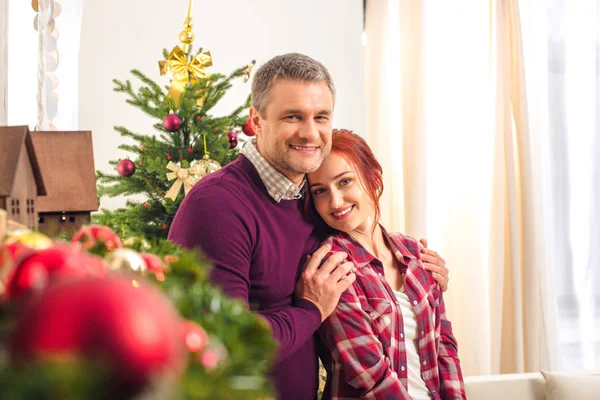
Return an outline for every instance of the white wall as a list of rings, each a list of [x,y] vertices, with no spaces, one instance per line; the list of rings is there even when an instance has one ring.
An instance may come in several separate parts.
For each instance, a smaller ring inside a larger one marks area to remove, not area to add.
[[[7,121],[7,116],[8,76],[8,7],[8,0],[0,0],[0,125],[6,125]]]
[[[202,46],[213,54],[213,67],[209,70],[227,74],[254,59],[259,65],[276,55],[289,52],[301,52],[318,60],[328,67],[334,79],[338,94],[333,126],[350,128],[362,133],[365,129],[364,76],[364,49],[361,43],[363,13],[361,0],[195,0],[193,12],[195,47]],[[112,79],[130,79],[129,69],[139,69],[154,79],[159,79],[158,62],[162,57],[162,49],[177,45],[188,4],[187,0],[105,0],[100,1],[86,1],[84,6],[80,55],[80,92],[79,129],[92,131],[94,136],[95,162],[98,169],[110,171],[109,161],[126,155],[116,147],[123,140],[113,129],[113,125],[121,125],[140,133],[153,134],[152,120],[137,109],[125,103],[125,95],[114,93]],[[250,91],[250,82],[244,84],[240,81],[213,111],[215,115],[228,112],[243,102]],[[124,205],[124,199],[102,199],[101,207],[114,208]],[[166,85],[169,80],[163,76],[163,81]]]

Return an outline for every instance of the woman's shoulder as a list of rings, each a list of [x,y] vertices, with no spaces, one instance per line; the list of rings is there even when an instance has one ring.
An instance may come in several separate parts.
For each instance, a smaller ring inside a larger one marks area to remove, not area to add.
[[[412,257],[420,259],[420,245],[418,241],[414,238],[410,236],[397,232],[392,232],[394,233],[389,233],[389,237],[400,252],[403,256],[408,257]]]

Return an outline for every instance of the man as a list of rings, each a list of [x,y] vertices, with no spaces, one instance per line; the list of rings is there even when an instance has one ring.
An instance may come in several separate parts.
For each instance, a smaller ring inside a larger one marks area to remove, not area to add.
[[[330,248],[325,246],[315,250],[327,231],[311,224],[304,218],[302,197],[305,190],[305,173],[316,170],[330,151],[335,93],[335,88],[328,71],[322,64],[302,54],[286,54],[272,59],[258,69],[253,81],[250,116],[257,138],[248,142],[237,159],[218,171],[202,179],[188,194],[182,203],[171,226],[169,239],[186,247],[199,247],[214,264],[210,278],[229,295],[246,301],[250,308],[266,319],[279,346],[275,367],[272,372],[279,400],[310,400],[316,397],[318,364],[316,344],[313,336],[323,320],[334,310],[343,291],[354,282],[353,264],[344,262],[346,253],[336,253],[319,266]],[[436,272],[448,275],[442,259],[438,257]],[[312,253],[304,267],[304,255]]]

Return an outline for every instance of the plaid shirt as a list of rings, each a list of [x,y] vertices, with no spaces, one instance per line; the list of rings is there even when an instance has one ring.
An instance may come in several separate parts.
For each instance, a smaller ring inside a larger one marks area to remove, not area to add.
[[[306,178],[303,180],[302,184],[298,187],[273,167],[268,162],[258,151],[256,145],[256,138],[252,138],[243,146],[241,153],[253,164],[266,187],[269,194],[275,201],[300,199],[303,195],[305,186]]]
[[[324,394],[324,399],[380,399],[409,400],[407,377],[407,363],[404,338],[404,323],[397,299],[384,277],[383,265],[349,235],[341,232],[327,238],[326,243],[332,243],[331,253],[343,250],[356,267],[356,282],[343,293],[336,309],[321,326],[319,334],[327,350],[322,349],[321,357],[328,373],[328,379]],[[389,235],[383,230],[404,275],[405,292],[414,308],[418,329],[418,351],[420,355],[421,376],[433,399],[466,399],[465,390],[457,350],[457,343],[452,333],[451,323],[447,319],[441,290],[428,271],[424,269],[420,258],[419,245],[416,240],[398,233]]]

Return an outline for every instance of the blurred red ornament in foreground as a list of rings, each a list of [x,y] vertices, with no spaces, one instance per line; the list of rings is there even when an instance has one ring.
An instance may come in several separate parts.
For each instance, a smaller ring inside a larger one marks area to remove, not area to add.
[[[135,287],[129,275],[108,275],[101,278],[88,278],[56,285],[49,288],[25,309],[18,319],[9,347],[11,359],[18,364],[43,359],[62,359],[72,357],[93,362],[104,362],[109,372],[111,386],[137,391],[143,389],[150,381],[163,376],[178,376],[185,366],[185,348],[182,343],[180,333],[181,320],[167,297],[137,277]]]
[[[15,242],[3,245],[0,245],[0,270],[19,259],[21,257],[34,251],[32,248],[19,242]]]
[[[141,258],[143,259],[146,264],[147,270],[153,273],[159,273],[164,272],[165,266],[160,257],[156,255],[149,253],[140,253]]]
[[[74,242],[78,242],[82,243],[85,249],[90,250],[98,244],[104,244],[107,250],[112,250],[123,247],[120,237],[111,229],[102,225],[89,225],[81,228],[73,237],[71,241]]]
[[[184,343],[187,349],[191,352],[197,352],[204,349],[208,339],[208,335],[202,327],[196,323],[192,321],[185,321],[181,326],[182,334]]]
[[[46,249],[34,252],[20,259],[9,276],[6,286],[6,292],[8,299],[12,301],[19,298],[25,294],[45,290],[50,284],[67,279],[76,279],[91,276],[100,276],[106,272],[106,267],[101,258],[83,251],[77,244],[60,243]]]

